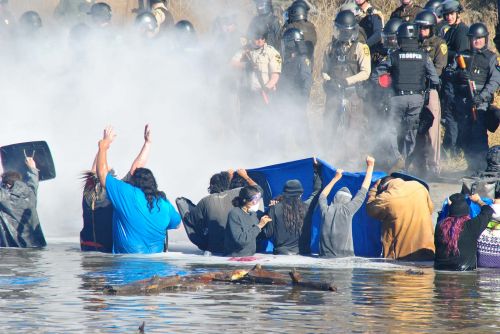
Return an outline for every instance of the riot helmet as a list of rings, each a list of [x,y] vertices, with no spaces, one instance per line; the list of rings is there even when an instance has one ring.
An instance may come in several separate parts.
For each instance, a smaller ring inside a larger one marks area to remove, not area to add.
[[[135,25],[140,34],[149,38],[153,37],[157,34],[158,30],[158,24],[155,16],[150,12],[145,12],[138,14],[135,20]]]
[[[308,11],[307,10],[301,3],[299,3],[289,7],[287,11],[288,19],[289,23],[303,20],[307,20]]]
[[[20,30],[25,34],[30,34],[34,33],[39,30],[42,26],[42,21],[40,16],[37,12],[33,11],[28,11],[24,13],[20,16],[19,22]]]
[[[191,22],[187,20],[181,20],[175,24],[174,29],[175,27],[175,33],[177,41],[180,46],[184,48],[188,48],[196,44],[197,40],[196,36],[196,32]]]
[[[393,50],[398,48],[397,35],[398,28],[399,28],[402,23],[403,22],[401,18],[391,18],[386,24],[383,29],[382,34],[382,40],[383,46],[387,49]]]
[[[426,29],[430,29],[429,35],[425,37],[428,38],[432,36],[434,32],[434,27],[437,23],[437,20],[435,15],[433,11],[428,10],[424,10],[417,14],[415,18],[414,23],[418,26],[419,30]],[[420,38],[422,38],[421,34],[419,34]]]
[[[399,45],[401,46],[402,42],[404,42],[408,40],[416,40],[418,37],[418,30],[416,25],[412,23],[407,23],[405,22],[400,25],[397,31],[397,40]]]
[[[273,9],[272,0],[254,0],[255,2],[258,15],[268,15],[272,13]]]
[[[359,30],[359,26],[357,22],[356,18],[353,12],[349,10],[341,10],[337,15],[334,22],[334,38],[342,42],[354,41],[358,38]]]
[[[196,33],[194,27],[190,21],[186,20],[179,20],[175,25],[175,27],[176,31],[189,34],[194,34]]]
[[[293,1],[293,2],[291,6],[299,5],[303,6],[306,10],[308,12],[311,8],[307,1],[303,0],[297,0]]]
[[[92,5],[89,12],[87,13],[92,16],[93,21],[99,24],[102,24],[107,23],[111,21],[112,13],[111,8],[108,4],[103,2],[99,2]]]
[[[283,34],[281,41],[281,53],[284,59],[288,59],[291,54],[304,48],[300,48],[304,43],[304,36],[301,30],[294,28],[288,28]]]
[[[433,12],[438,18],[441,18],[442,16],[442,0],[431,0],[427,2],[424,7],[424,10],[429,10]]]
[[[488,43],[488,39],[489,33],[487,28],[485,24],[481,22],[477,23],[475,23],[470,26],[467,35],[469,38],[471,45],[471,49],[476,49],[472,44],[474,40],[482,38],[485,38],[485,46],[483,47],[487,47]]]
[[[442,15],[444,16],[444,15],[456,12],[457,13],[461,13],[463,10],[463,8],[459,1],[455,0],[447,0],[442,3],[441,8]]]

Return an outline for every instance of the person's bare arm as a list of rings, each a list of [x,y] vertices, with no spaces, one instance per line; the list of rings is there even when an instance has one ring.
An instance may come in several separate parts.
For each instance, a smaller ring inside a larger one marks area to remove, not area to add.
[[[96,173],[97,157],[98,153],[97,155],[97,152],[94,158],[91,170],[91,172]]]
[[[367,167],[365,177],[364,179],[361,187],[366,189],[367,190],[368,190],[371,183],[371,181],[373,173],[374,168],[375,160],[373,157],[369,156],[367,156],[366,161]]]
[[[130,174],[133,175],[136,169],[144,167],[148,161],[152,142],[151,139],[151,130],[148,124],[146,124],[144,130],[144,143],[138,155],[135,159],[130,169]]]
[[[107,152],[110,146],[116,135],[112,127],[108,125],[104,131],[103,138],[98,142],[99,150],[97,156],[97,175],[102,186],[105,187],[106,185],[106,177],[109,171],[107,160]]]
[[[280,77],[280,74],[275,72],[273,73],[272,73],[270,78],[269,80],[265,85],[266,88],[270,90],[275,90]]]
[[[256,186],[257,184],[254,180],[249,177],[245,169],[238,169],[237,172],[237,174],[245,180],[248,184],[248,185],[252,186]]]
[[[335,177],[327,184],[321,193],[321,196],[328,197],[328,196],[330,193],[335,184],[341,179],[343,172],[343,170],[342,169],[338,169],[337,168]]]

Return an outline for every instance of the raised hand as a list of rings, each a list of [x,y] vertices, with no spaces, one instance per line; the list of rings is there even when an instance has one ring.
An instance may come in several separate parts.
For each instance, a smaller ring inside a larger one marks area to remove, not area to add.
[[[338,179],[340,179],[343,175],[344,170],[339,168],[339,169],[336,170],[335,178]]]
[[[375,159],[371,156],[367,156],[366,158],[366,162],[367,166],[374,166],[375,162]]]
[[[144,130],[144,138],[145,142],[150,143],[151,143],[151,130],[149,124],[146,124]]]

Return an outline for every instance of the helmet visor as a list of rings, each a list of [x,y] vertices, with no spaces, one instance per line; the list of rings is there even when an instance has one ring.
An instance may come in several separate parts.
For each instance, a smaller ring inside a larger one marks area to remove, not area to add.
[[[398,44],[396,34],[388,34],[382,33],[382,42],[384,47],[388,49],[394,49],[398,48]]]
[[[343,42],[353,41],[357,39],[359,33],[359,29],[358,26],[356,26],[352,28],[346,28],[336,25],[335,24],[333,31],[333,35],[335,39],[340,41]]]

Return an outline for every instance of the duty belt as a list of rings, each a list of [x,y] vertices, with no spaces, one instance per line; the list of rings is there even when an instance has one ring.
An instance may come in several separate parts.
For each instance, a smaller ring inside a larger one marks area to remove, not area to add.
[[[410,90],[398,90],[397,92],[396,90],[396,95],[400,96],[409,95],[422,95],[424,94],[424,90],[414,90],[416,91]]]

